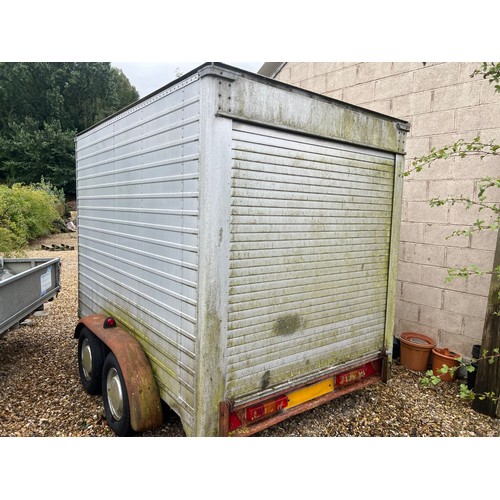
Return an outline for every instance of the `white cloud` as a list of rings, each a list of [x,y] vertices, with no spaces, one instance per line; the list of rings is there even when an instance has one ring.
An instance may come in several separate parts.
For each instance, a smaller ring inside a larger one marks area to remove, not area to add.
[[[137,89],[141,98],[162,87],[177,78],[177,72],[185,74],[204,62],[111,62],[112,65],[122,70],[129,80],[132,85]],[[227,64],[250,71],[257,72],[264,62],[231,62]]]

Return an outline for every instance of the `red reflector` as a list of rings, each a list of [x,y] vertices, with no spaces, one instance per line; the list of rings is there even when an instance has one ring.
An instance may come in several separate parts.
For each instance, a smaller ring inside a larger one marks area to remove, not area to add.
[[[229,431],[232,431],[242,425],[241,421],[235,412],[231,412],[229,416]]]
[[[288,405],[288,396],[282,396],[272,401],[252,406],[246,409],[246,417],[247,421],[253,421],[282,410]]]
[[[104,321],[103,327],[106,328],[114,328],[116,325],[116,321],[111,317],[107,317]]]

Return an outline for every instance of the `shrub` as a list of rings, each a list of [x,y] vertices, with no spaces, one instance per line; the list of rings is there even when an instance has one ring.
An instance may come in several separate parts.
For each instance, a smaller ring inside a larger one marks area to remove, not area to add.
[[[69,211],[66,205],[64,190],[53,185],[50,181],[46,181],[42,175],[40,183],[31,184],[32,188],[44,191],[51,196],[55,208],[60,217],[63,217],[68,214]]]
[[[54,229],[54,223],[61,219],[55,207],[60,203],[58,198],[44,190],[33,186],[27,186],[16,184],[10,188],[0,185],[0,253],[8,255],[18,252],[32,240],[51,233]]]

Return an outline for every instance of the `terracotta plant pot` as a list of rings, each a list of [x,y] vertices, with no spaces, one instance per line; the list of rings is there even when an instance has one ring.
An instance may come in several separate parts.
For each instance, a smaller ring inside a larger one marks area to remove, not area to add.
[[[422,334],[413,332],[405,332],[400,335],[400,360],[402,365],[411,370],[418,371],[424,371],[428,369],[431,350],[436,346],[435,341],[431,338]]]
[[[443,381],[450,381],[454,380],[456,375],[456,371],[453,373],[448,372],[443,374],[439,370],[445,365],[449,368],[460,366],[460,362],[456,360],[461,357],[461,355],[453,352],[446,348],[441,349],[439,348],[434,348],[432,351],[433,356],[432,363],[432,368],[434,375],[438,376]]]

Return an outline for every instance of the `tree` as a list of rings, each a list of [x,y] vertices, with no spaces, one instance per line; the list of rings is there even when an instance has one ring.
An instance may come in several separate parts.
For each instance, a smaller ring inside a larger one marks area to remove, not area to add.
[[[475,387],[475,393],[481,396],[477,397],[462,384],[461,396],[474,398],[473,407],[478,411],[494,417],[497,412],[497,403],[500,392],[500,363],[494,363],[499,356],[500,334],[500,231],[500,204],[488,202],[488,195],[492,189],[500,189],[500,178],[483,177],[478,183],[478,195],[476,200],[462,195],[443,198],[430,199],[430,206],[440,206],[446,204],[464,203],[467,208],[477,207],[480,215],[488,213],[487,217],[477,219],[471,227],[453,232],[449,237],[467,235],[486,230],[497,231],[497,241],[493,270],[484,270],[473,264],[460,269],[448,269],[448,281],[457,277],[476,275],[491,274],[491,283],[482,341],[482,355],[478,362],[478,371]],[[492,141],[483,143],[478,135],[471,141],[460,139],[453,144],[431,150],[430,154],[414,160],[409,170],[404,173],[405,177],[430,166],[437,160],[447,159],[455,157],[478,156],[481,160],[487,156],[496,156],[500,154],[500,145]],[[500,93],[500,63],[483,63],[470,77],[481,75],[495,86],[495,92]],[[430,380],[435,383],[440,379],[429,374],[431,378],[426,377],[422,380],[428,384]],[[444,372],[449,371],[448,367],[444,367]]]
[[[55,186],[71,194],[75,192],[74,141],[75,130],[62,130],[59,120],[53,119],[49,122],[44,122],[41,126],[32,118],[27,117],[24,121],[10,123],[10,133],[8,138],[0,136],[0,150],[4,159],[0,166],[0,175],[10,185],[17,183],[29,184],[44,178]]]
[[[31,63],[0,63],[0,183],[11,185],[16,182],[31,183],[39,182],[42,176],[58,188],[63,188],[68,195],[75,194],[74,138],[76,134],[138,99],[139,95],[122,71],[105,62],[35,62]]]

